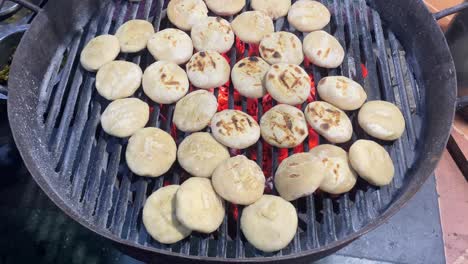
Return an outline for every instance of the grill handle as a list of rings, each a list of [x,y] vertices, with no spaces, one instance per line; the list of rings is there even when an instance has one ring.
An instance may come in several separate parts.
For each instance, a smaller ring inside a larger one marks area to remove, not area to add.
[[[30,1],[24,0],[10,0],[8,1],[14,2],[36,13],[40,12],[42,9],[38,6],[29,2]],[[6,0],[0,0],[0,7],[1,7]]]
[[[434,18],[437,20],[441,19],[445,17],[459,12],[463,10],[468,8],[468,2],[464,2],[455,6],[445,9],[433,14]]]

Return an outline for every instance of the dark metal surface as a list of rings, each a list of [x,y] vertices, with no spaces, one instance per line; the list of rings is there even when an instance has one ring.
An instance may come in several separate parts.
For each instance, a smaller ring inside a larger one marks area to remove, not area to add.
[[[55,1],[47,5],[38,15],[19,47],[12,68],[9,116],[15,139],[28,168],[37,182],[60,208],[83,225],[100,234],[133,249],[161,254],[167,258],[182,257],[185,261],[196,262],[201,260],[235,262],[307,260],[328,254],[384,222],[402,206],[419,188],[433,170],[447,141],[455,105],[455,72],[445,39],[433,18],[420,1],[395,0],[390,2],[383,0],[368,1],[373,8],[369,8],[363,0],[323,1],[333,13],[331,25],[325,29],[334,34],[348,51],[342,67],[330,71],[311,66],[306,70],[313,73],[316,82],[323,76],[341,74],[353,78],[364,86],[370,99],[383,99],[396,103],[402,110],[408,127],[402,138],[386,146],[396,164],[396,175],[391,185],[381,188],[370,186],[362,181],[349,193],[334,198],[325,194],[312,195],[295,203],[299,214],[299,231],[290,246],[276,253],[266,254],[255,250],[242,236],[238,223],[229,211],[220,229],[211,235],[195,234],[175,245],[163,245],[151,239],[141,223],[141,209],[147,196],[166,182],[179,183],[183,178],[182,170],[176,167],[163,177],[152,179],[135,176],[128,170],[122,157],[126,141],[107,136],[99,126],[99,116],[108,103],[95,92],[94,83],[95,75],[82,69],[77,58],[84,44],[96,35],[113,32],[125,21],[136,17],[152,21],[157,30],[171,25],[165,18],[161,1],[144,1],[140,3],[83,0],[79,1]],[[149,124],[170,131],[174,105],[161,107],[147,100],[140,91],[136,95],[148,101],[154,108]],[[144,68],[154,60],[147,52],[134,55],[121,55],[122,59],[131,60]],[[276,29],[293,30],[284,18],[276,21]],[[367,78],[362,77],[361,63],[365,63],[369,74]],[[273,168],[277,165],[278,149],[273,149]],[[233,90],[230,86],[229,107],[234,107]],[[229,55],[233,64],[237,54],[234,48]],[[260,142],[254,149],[260,155],[262,147]],[[356,130],[355,139],[364,136]],[[178,132],[178,143],[184,134]],[[246,102],[243,98],[242,106],[245,110]],[[264,110],[260,107],[259,118]],[[353,120],[356,113],[350,113]]]

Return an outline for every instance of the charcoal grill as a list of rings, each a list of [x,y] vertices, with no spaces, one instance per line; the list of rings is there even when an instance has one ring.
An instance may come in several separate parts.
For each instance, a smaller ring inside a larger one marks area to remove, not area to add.
[[[332,13],[332,21],[326,29],[337,37],[347,52],[343,65],[336,69],[327,70],[307,64],[304,69],[317,81],[328,75],[345,75],[361,83],[367,92],[369,100],[381,99],[395,103],[402,111],[408,126],[402,138],[392,143],[379,142],[385,145],[396,165],[395,180],[388,186],[377,188],[359,180],[357,186],[349,193],[339,196],[317,193],[294,202],[299,214],[299,228],[294,240],[283,250],[273,253],[264,253],[254,249],[241,234],[238,218],[242,212],[242,207],[230,204],[226,208],[226,217],[218,230],[210,235],[195,233],[178,243],[171,245],[160,244],[149,236],[142,223],[141,214],[145,199],[154,191],[166,184],[178,184],[188,176],[176,165],[164,176],[154,179],[139,177],[131,173],[125,164],[124,153],[127,140],[114,138],[104,133],[99,124],[99,119],[108,102],[98,95],[94,87],[95,74],[87,72],[79,65],[79,55],[84,45],[96,35],[112,33],[125,21],[136,18],[152,21],[156,30],[172,26],[166,17],[165,1],[151,0],[132,2],[121,0],[50,1],[38,14],[17,50],[12,67],[8,105],[9,117],[15,140],[25,162],[33,177],[50,198],[65,212],[78,222],[97,233],[121,244],[135,255],[147,261],[154,260],[153,255],[190,262],[208,261],[217,262],[286,262],[317,258],[334,251],[386,221],[393,214],[414,194],[435,168],[447,141],[454,112],[456,93],[455,69],[443,35],[432,16],[420,1],[414,0],[322,0]],[[171,121],[174,105],[158,105],[147,99],[140,89],[135,96],[148,102],[152,110],[148,126],[159,127],[172,134],[178,143],[187,135],[174,129]],[[243,154],[254,157],[265,170],[264,160],[271,160],[269,184],[282,151],[273,147],[265,158],[264,142],[260,141]],[[237,99],[232,86],[214,90],[216,96],[227,90],[227,107],[231,109],[237,107],[245,111],[252,102],[244,98]],[[121,54],[119,58],[137,63],[144,69],[155,60],[145,51],[137,54]],[[247,46],[243,55],[237,45],[227,53],[231,66],[255,48]],[[303,38],[302,34],[290,26],[284,17],[275,21],[275,29],[289,31]],[[355,112],[349,112],[355,128],[353,140],[366,137],[357,124]],[[256,100],[257,118],[262,117],[265,98]],[[307,139],[302,147],[305,152],[313,145],[313,140]],[[295,150],[289,149],[286,154],[291,155]]]

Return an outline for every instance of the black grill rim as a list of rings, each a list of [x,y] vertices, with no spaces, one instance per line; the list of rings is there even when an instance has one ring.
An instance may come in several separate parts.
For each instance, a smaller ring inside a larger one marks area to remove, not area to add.
[[[25,120],[22,114],[22,105],[27,97],[32,98],[36,95],[31,94],[23,95],[16,91],[16,86],[35,87],[41,80],[35,79],[31,80],[31,75],[25,72],[23,66],[19,62],[28,62],[27,53],[19,53],[15,58],[12,67],[11,85],[12,89],[8,103],[9,119],[11,123],[14,138],[27,167],[38,184],[49,196],[56,205],[71,217],[89,229],[96,233],[104,236],[109,239],[131,247],[135,247],[135,245],[109,233],[110,232],[97,231],[98,228],[85,220],[81,215],[71,210],[61,201],[63,201],[59,194],[61,190],[51,188],[49,184],[42,176],[44,169],[38,165],[40,161],[38,153],[39,149],[35,149],[24,142],[31,143],[31,140],[37,139],[36,135],[30,135],[37,130],[27,130],[26,122],[28,124],[35,122],[37,120]],[[340,240],[335,241],[319,248],[308,250],[304,250],[294,255],[268,257],[245,259],[230,259],[214,257],[200,257],[171,252],[150,247],[139,245],[137,247],[153,252],[161,254],[195,260],[220,261],[225,262],[265,262],[283,260],[291,260],[329,251],[350,242],[387,221],[395,213],[412,197],[430,175],[438,161],[446,144],[438,144],[440,146],[431,152],[432,159],[430,161],[429,166],[421,166],[422,161],[418,160],[415,167],[424,167],[420,169],[413,176],[419,179],[416,181],[411,181],[411,184],[406,186],[401,189],[402,195],[400,195],[380,217],[358,231]],[[30,30],[21,43],[17,50],[27,50],[29,44],[34,42],[33,36],[37,35],[43,25],[52,26],[44,13],[40,13],[33,23]],[[420,15],[427,18],[427,21],[418,21],[425,24],[428,21],[432,21],[429,26],[433,28],[438,28],[432,17],[421,3],[412,3],[418,8]],[[447,143],[450,127],[443,128],[446,136],[437,138],[440,143]],[[453,75],[448,77],[447,83],[454,89],[447,91],[454,93],[455,87]],[[455,74],[453,62],[447,66],[453,68],[453,74]],[[438,37],[442,36],[441,30],[437,30]],[[449,57],[448,48],[446,53]]]

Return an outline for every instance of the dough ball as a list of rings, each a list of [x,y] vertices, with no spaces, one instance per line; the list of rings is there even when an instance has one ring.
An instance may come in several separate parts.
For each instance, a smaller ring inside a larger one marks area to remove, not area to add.
[[[135,19],[127,22],[120,26],[116,32],[115,36],[119,39],[120,47],[121,51],[125,53],[131,53],[138,52],[146,48],[149,39],[154,33],[154,29],[153,25],[149,22],[145,20],[141,20]]]
[[[180,143],[177,154],[178,160],[181,167],[193,176],[210,178],[212,176],[213,172],[222,162],[230,157],[228,149],[214,139],[210,133],[200,132],[191,134]]]
[[[260,43],[259,50],[261,57],[271,64],[285,63],[300,65],[303,61],[304,57],[302,48],[302,44],[299,38],[295,35],[291,33],[282,31],[269,34],[264,37]]]
[[[180,187],[176,195],[176,211],[177,219],[185,226],[190,229],[203,233],[209,233],[213,232],[222,224],[225,213],[224,202],[215,192],[212,186],[210,179],[197,177],[192,177],[185,181]]]
[[[293,27],[302,32],[310,32],[320,30],[329,24],[331,17],[330,13],[326,6],[321,3],[317,1],[305,0],[297,0],[291,7],[288,14],[288,21]]]
[[[170,244],[178,242],[191,234],[191,230],[182,225],[176,218],[176,193],[179,188],[179,185],[168,185],[170,186],[162,187],[148,197],[143,208],[142,219],[147,232],[157,241],[164,244]]]
[[[262,59],[258,57],[246,57],[235,64],[232,70],[231,74],[231,78],[234,88],[243,96],[250,98],[260,98],[266,95],[267,91],[263,84],[264,78],[271,66]]]
[[[141,68],[136,64],[125,61],[113,61],[106,64],[99,69],[96,76],[95,86],[99,94],[108,100],[114,100],[128,97],[134,94],[141,84],[142,72]]]
[[[280,63],[272,66],[265,78],[265,85],[267,90],[273,98],[280,103],[292,105],[296,105],[304,103],[310,94],[311,85],[310,84],[310,79],[307,73],[300,66],[289,64]]]
[[[379,139],[391,141],[401,137],[405,129],[405,120],[399,108],[393,104],[385,101],[371,101],[364,104],[360,110],[358,116],[358,120],[359,124],[367,134]]]
[[[211,93],[207,91],[203,90],[199,90],[190,93],[177,102],[176,106],[174,111],[173,122],[179,130],[186,132],[194,132],[199,131],[205,128],[210,122],[212,118],[215,114],[217,110],[218,106],[217,100],[215,96]]]
[[[199,88],[206,89],[216,88],[223,85],[229,81],[230,71],[230,67],[226,59],[217,52],[213,51],[202,51],[194,54],[186,66],[188,78],[193,85]]]
[[[155,102],[162,104],[171,104],[178,101],[180,99],[189,91],[189,83],[186,72],[175,63],[163,61],[159,61],[150,65],[145,71],[143,77],[143,89],[146,95]]]
[[[275,174],[274,181],[275,187],[281,197],[288,201],[292,201],[301,197],[305,197],[313,193],[320,185],[324,178],[323,164],[315,158],[311,153],[297,153],[283,160],[279,166]]]
[[[253,204],[246,207],[243,211],[241,218],[241,229],[247,240],[257,249],[267,252],[274,252],[286,247],[293,239],[297,231],[298,219],[296,210],[292,204],[280,197],[271,195],[263,195],[258,201]]]
[[[170,0],[167,9],[167,15],[170,22],[180,29],[186,31],[190,31],[193,25],[204,19],[208,16],[208,10],[205,4],[202,0]]]
[[[104,131],[108,134],[117,137],[122,138],[131,136],[138,130],[145,127],[149,119],[149,105],[137,98],[126,98],[124,99],[118,99],[110,103],[101,115],[101,125]]]
[[[320,173],[325,176],[319,187],[321,190],[331,194],[341,194],[350,191],[356,183],[357,177],[355,173],[351,168],[346,151],[334,145],[324,144],[325,145],[320,145],[312,149],[309,153],[313,156],[316,161],[315,165],[319,165],[316,168],[316,173]]]
[[[242,205],[248,205],[253,203],[262,197],[265,186],[265,178],[262,169],[253,161],[242,155],[236,156],[226,160],[219,165],[214,172],[212,178],[212,183],[215,190],[221,197],[230,202]]]
[[[276,19],[287,15],[288,11],[291,6],[291,0],[251,0],[251,6],[253,10],[259,11],[263,12],[273,19]]]
[[[255,144],[260,137],[260,128],[257,122],[249,115],[243,112],[236,110],[225,110],[215,114],[211,122],[211,130],[217,141],[228,147],[236,149],[245,149]]]
[[[174,139],[166,132],[158,128],[148,127],[139,130],[129,139],[126,151],[126,158],[127,164],[131,171],[140,176],[155,177],[161,176],[169,170],[175,161],[177,148]]]
[[[237,16],[231,23],[232,28],[236,36],[242,41],[247,43],[258,44],[263,38],[266,35],[274,32],[274,27],[272,19],[262,12],[256,11],[247,11]]]
[[[210,50],[215,51],[220,53],[224,53],[230,50],[234,43],[235,38],[230,23],[226,20],[219,17],[208,17],[195,24],[192,28],[191,32],[191,36],[194,46],[197,51],[206,51]]]
[[[279,148],[293,148],[299,145],[304,141],[308,134],[308,130],[305,117],[302,111],[292,106],[283,104],[279,104],[272,108],[263,115],[260,122],[261,134],[263,139],[268,143]]]
[[[243,0],[205,0],[205,2],[209,9],[214,13],[221,16],[228,16],[233,15],[241,11],[244,7],[247,1]]]
[[[336,38],[324,31],[315,31],[310,33],[304,38],[303,45],[304,54],[314,65],[325,68],[337,68],[343,63],[345,52],[343,48]]]
[[[321,79],[317,86],[317,90],[321,99],[341,109],[341,110],[350,111],[358,109],[363,105],[367,98],[367,95],[362,86],[358,83],[346,77],[342,76],[329,76]]]
[[[316,101],[311,103],[306,107],[305,114],[307,121],[312,128],[318,133],[322,136],[326,138],[329,142],[336,143],[343,143],[348,141],[351,139],[353,131],[352,123],[346,113],[337,108],[332,105],[325,102]]]
[[[363,179],[372,184],[378,186],[384,186],[390,184],[394,176],[394,167],[392,159],[386,150],[381,146],[375,142],[368,140],[357,140],[351,147],[349,151],[349,159],[352,167]]]
[[[168,28],[155,33],[151,36],[148,42],[147,47],[149,51],[156,60],[166,61],[175,63],[180,65],[185,63],[192,57],[193,53],[193,46],[191,38],[188,34],[178,29]]]
[[[94,38],[89,41],[83,49],[80,55],[80,62],[84,69],[92,72],[96,71],[103,66],[103,65],[116,59],[120,51],[119,40],[115,36],[111,35],[102,35]]]

